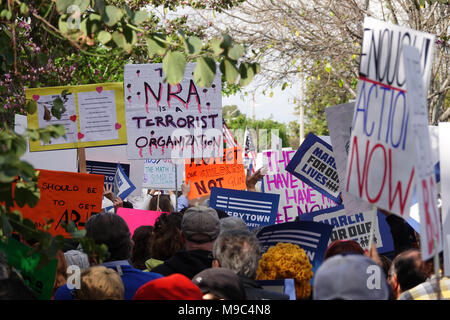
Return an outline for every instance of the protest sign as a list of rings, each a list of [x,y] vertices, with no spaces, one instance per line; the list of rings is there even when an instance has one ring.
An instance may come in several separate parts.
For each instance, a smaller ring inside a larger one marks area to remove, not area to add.
[[[359,70],[359,79],[355,104],[351,138],[346,170],[347,177],[342,182],[345,186],[345,190],[372,204],[406,218],[409,213],[415,170],[415,153],[414,136],[410,127],[410,111],[407,106],[407,86],[402,56],[404,45],[412,44],[420,50],[421,71],[425,92],[428,87],[432,63],[434,43],[433,35],[390,24],[370,18],[364,18],[364,32]]]
[[[325,110],[332,148],[338,174],[339,181],[344,181],[346,176],[346,166],[349,149],[354,108],[354,102],[328,107]],[[342,183],[339,183],[339,189],[342,195],[342,198],[345,210],[348,214],[352,214],[364,211],[368,211],[372,209],[372,205],[345,191]]]
[[[129,194],[131,194],[136,188],[126,174],[122,168],[121,164],[117,164],[117,168],[116,173],[114,179],[114,186],[113,190],[115,196],[118,197],[123,200],[127,198]]]
[[[152,211],[135,209],[125,208],[118,208],[117,214],[123,218],[127,224],[130,230],[130,235],[133,236],[135,229],[141,226],[154,226],[157,219],[162,213],[158,211]]]
[[[195,64],[187,63],[185,70],[184,78],[179,84],[171,85],[166,81],[161,64],[130,64],[125,66],[124,71],[125,101],[128,142],[127,153],[129,159],[169,159],[215,157],[222,154],[223,150],[222,121],[221,75],[218,71],[210,88],[200,88],[195,84],[193,74]]]
[[[326,250],[331,232],[333,228],[328,224],[309,221],[299,221],[295,222],[289,222],[265,227],[256,234],[260,242],[262,253],[266,252],[270,246],[274,246],[278,243],[292,243],[304,249],[313,267],[314,275],[315,272],[323,261],[324,254]]]
[[[286,167],[286,170],[301,180],[337,203],[341,203],[341,199],[339,196],[339,180],[332,148],[329,144],[310,132],[297,151],[292,159]]]
[[[416,190],[418,198],[419,212],[421,218],[420,231],[422,260],[427,260],[442,250],[442,235],[440,215],[437,205],[438,200],[435,176],[434,163],[432,157],[432,151],[428,126],[428,113],[426,92],[421,80],[420,53],[417,48],[409,46],[403,46],[403,59],[408,90],[407,101],[407,106],[411,115],[411,122],[416,150],[415,156],[416,160],[415,166],[416,174]]]
[[[50,260],[47,264],[40,266],[39,265],[42,255],[36,252],[32,253],[32,248],[10,237],[6,242],[0,241],[0,251],[3,251],[6,255],[7,259],[7,263],[18,271],[22,277],[25,283],[35,294],[38,299],[43,300],[50,300],[52,297],[54,287],[56,271],[58,263],[57,259]]]
[[[73,86],[26,89],[26,98],[37,102],[37,112],[28,115],[28,127],[35,129],[57,124],[64,126],[66,130],[65,137],[60,137],[52,140],[47,145],[40,141],[30,141],[30,151],[39,151],[109,145],[127,144],[123,98],[123,82],[114,83],[107,83]],[[64,104],[66,110],[62,115],[60,120],[50,114],[54,99],[61,96],[62,90],[67,90],[69,93]]]
[[[447,138],[450,136],[450,123],[439,123],[439,143],[440,165],[441,187],[441,197],[442,205],[441,210],[442,214],[443,238],[444,252],[443,250],[444,262],[444,276],[450,276],[450,214],[449,216],[450,208],[450,139]]]
[[[86,158],[91,161],[110,162],[119,163],[124,166],[124,171],[126,172],[126,166],[129,165],[130,169],[128,177],[137,188],[129,195],[137,198],[142,197],[142,185],[144,168],[144,164],[145,160],[127,160],[126,150],[127,146],[125,145],[117,145],[113,146],[108,146],[85,148]]]
[[[29,149],[28,138],[27,140],[27,148],[25,154],[20,159],[29,163],[36,169],[41,169],[61,171],[76,172],[78,171],[77,164],[77,150],[75,149],[54,150],[43,152],[30,152]],[[16,133],[22,135],[26,134],[27,124],[27,116],[16,114],[15,116],[14,129]]]
[[[342,205],[335,207],[313,212],[299,216],[300,221],[313,221],[328,224],[333,227],[327,246],[333,241],[338,240],[353,240],[359,243],[363,249],[369,249],[369,240],[370,230],[372,225],[373,215],[372,211],[361,212],[354,214],[348,214]],[[381,253],[390,252],[394,250],[392,236],[384,215],[378,211],[375,219],[374,240],[377,250]]]
[[[212,188],[210,198],[209,207],[223,210],[230,216],[236,216],[244,220],[250,230],[259,228],[263,226],[271,225],[275,223],[280,196],[276,194],[266,194],[259,192],[244,191],[221,188]]]
[[[338,205],[335,202],[298,179],[290,173],[286,171],[286,167],[295,153],[295,150],[284,149],[279,153],[278,151],[268,150],[262,152],[260,157],[262,166],[268,170],[262,181],[262,192],[279,194],[280,198],[277,216],[276,223],[280,223],[292,221],[299,215],[309,212],[320,210]]]
[[[117,163],[109,162],[96,161],[86,160],[86,168],[87,172],[91,174],[95,174],[104,175],[104,186],[110,185],[114,185],[114,178],[116,174],[117,168]],[[125,174],[129,177],[130,173],[130,164],[121,164],[123,170]]]
[[[160,190],[181,190],[181,185],[184,178],[184,171],[185,167],[184,164],[177,164],[169,159],[146,159],[144,164],[143,183],[143,187],[151,189]]]
[[[48,231],[54,236],[58,235],[69,236],[60,223],[73,221],[79,229],[83,229],[86,221],[93,213],[97,213],[101,211],[102,203],[104,177],[101,175],[43,170],[39,170],[38,184],[40,191],[40,199],[35,207],[31,208],[27,205],[21,208],[16,207],[22,214],[24,218],[32,220],[38,228],[42,228],[46,223],[46,219],[53,219],[54,221]]]
[[[196,159],[194,162],[189,160],[185,167],[185,175],[187,185],[190,181],[190,191],[188,195],[188,199],[192,199],[209,195],[213,187],[228,188],[238,190],[242,190],[246,189],[246,181],[242,155],[243,150],[240,146],[235,148],[229,148],[224,150],[224,157],[222,158]]]

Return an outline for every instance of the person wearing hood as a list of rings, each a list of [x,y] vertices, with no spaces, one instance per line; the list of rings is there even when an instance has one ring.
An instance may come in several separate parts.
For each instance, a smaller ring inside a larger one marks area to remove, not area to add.
[[[181,241],[183,245],[183,249],[178,251],[170,258],[163,263],[150,270],[150,271],[165,276],[177,273],[183,274],[190,279],[200,272],[212,266],[212,250],[214,243],[220,232],[219,218],[216,210],[208,207],[199,206],[189,208],[184,212],[181,224]]]

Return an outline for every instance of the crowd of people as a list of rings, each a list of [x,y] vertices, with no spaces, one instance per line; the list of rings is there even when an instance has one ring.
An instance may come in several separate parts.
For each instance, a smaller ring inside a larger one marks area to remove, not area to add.
[[[294,279],[296,300],[397,300],[450,299],[450,279],[442,276],[442,262],[437,275],[432,261],[422,261],[418,241],[418,236],[402,218],[382,210],[390,227],[395,249],[390,255],[379,255],[374,245],[366,251],[354,240],[337,240],[330,243],[324,255],[323,262],[315,272],[304,250],[298,246],[290,243],[279,243],[263,253],[255,232],[250,230],[242,219],[228,216],[225,212],[209,207],[207,199],[201,203],[187,201],[188,188],[184,184],[177,211],[169,195],[152,195],[148,209],[163,211],[153,226],[140,226],[132,235],[125,220],[114,212],[103,212],[92,215],[85,224],[86,237],[93,239],[97,244],[106,244],[109,253],[108,258],[100,263],[96,258],[83,252],[81,245],[71,243],[57,253],[58,265],[52,299],[57,300],[285,300],[294,299],[286,292],[280,292],[264,286],[262,280]],[[8,267],[5,254],[0,252],[0,300],[37,298],[18,273]],[[69,266],[77,266],[81,271],[78,283],[69,278],[66,271]],[[256,179],[248,178],[248,190],[255,190]]]

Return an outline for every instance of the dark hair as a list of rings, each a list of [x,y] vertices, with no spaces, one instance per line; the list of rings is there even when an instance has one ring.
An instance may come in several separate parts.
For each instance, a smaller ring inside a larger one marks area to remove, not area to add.
[[[123,201],[123,207],[125,208],[129,208],[133,209],[133,204],[131,202],[127,201]]]
[[[160,211],[169,213],[174,211],[174,209],[169,195],[153,195],[151,199],[149,205],[149,210],[153,211]],[[158,210],[158,205],[160,209],[161,210]]]
[[[324,260],[325,260],[335,255],[346,253],[364,254],[364,250],[362,248],[359,244],[359,243],[353,240],[335,240],[328,246],[324,254]]]
[[[131,244],[130,232],[128,226],[122,217],[114,213],[105,212],[107,213],[100,213],[92,215],[87,221],[85,226],[86,232],[86,237],[91,238],[98,244],[105,244],[108,248],[110,255],[105,261],[128,260],[130,256]]]
[[[181,228],[182,214],[176,212],[170,213],[163,212],[156,220],[152,234],[150,238],[150,252],[153,259],[166,260],[174,255],[176,251],[180,250],[183,246],[181,241],[180,232]]]
[[[5,279],[0,280],[0,300],[37,300],[37,298],[33,291],[20,279],[16,277]]]
[[[145,262],[151,258],[150,249],[150,239],[153,230],[153,226],[141,226],[136,228],[132,238],[134,243],[131,255],[130,261],[134,268],[142,270],[146,269]]]
[[[421,257],[420,250],[416,249],[411,249],[404,251],[395,257],[392,263],[394,272],[397,276],[397,280],[400,286],[401,291],[403,292],[412,288],[426,281],[427,277]]]

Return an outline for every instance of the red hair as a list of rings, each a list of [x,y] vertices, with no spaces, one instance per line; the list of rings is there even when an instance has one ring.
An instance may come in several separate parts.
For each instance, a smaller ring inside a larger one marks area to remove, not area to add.
[[[328,247],[325,252],[324,256],[324,260],[333,256],[336,255],[349,252],[363,255],[364,254],[364,250],[362,248],[359,244],[359,243],[353,240],[334,240]]]

